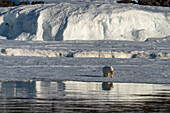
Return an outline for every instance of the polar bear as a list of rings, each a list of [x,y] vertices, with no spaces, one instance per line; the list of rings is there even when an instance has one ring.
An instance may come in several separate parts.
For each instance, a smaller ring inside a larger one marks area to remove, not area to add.
[[[114,70],[112,66],[105,66],[105,68],[104,66],[102,70],[103,72],[103,76],[105,77],[109,77],[109,73],[110,75],[110,77],[113,78],[113,76]]]

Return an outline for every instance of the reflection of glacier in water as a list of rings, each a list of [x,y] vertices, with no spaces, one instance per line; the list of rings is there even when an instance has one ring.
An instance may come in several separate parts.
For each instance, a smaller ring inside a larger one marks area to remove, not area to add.
[[[12,82],[0,82],[0,109],[9,111],[12,110],[21,110],[20,113],[24,108],[24,110],[35,111],[42,111],[40,110],[51,112],[57,112],[57,110],[64,112],[70,111],[71,112],[75,112],[75,109],[82,111],[82,112],[90,110],[94,111],[98,111],[102,112],[106,110],[109,112],[126,111],[126,110],[135,111],[146,111],[145,107],[152,111],[156,110],[163,111],[168,111],[168,108],[170,100],[169,95],[170,97],[170,89],[169,84],[149,84],[127,83],[113,83],[90,82],[62,81],[55,82],[45,81],[21,82]]]
[[[65,83],[61,82],[62,81],[57,82],[53,82],[41,81],[36,81],[36,97],[39,98],[51,98],[62,97],[66,96],[65,93]]]
[[[36,87],[36,82],[19,82],[21,81],[14,82],[10,81],[12,82],[8,82],[4,81],[6,82],[0,82],[0,96],[3,97],[21,97],[32,98],[36,97],[36,90],[35,85]]]

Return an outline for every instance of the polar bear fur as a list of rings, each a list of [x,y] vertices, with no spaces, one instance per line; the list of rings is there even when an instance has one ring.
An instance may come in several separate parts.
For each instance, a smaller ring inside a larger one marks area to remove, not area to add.
[[[105,77],[109,77],[109,73],[110,75],[110,77],[113,78],[113,76],[114,70],[112,66],[105,66],[105,68],[104,66],[102,70],[103,72],[103,76]]]

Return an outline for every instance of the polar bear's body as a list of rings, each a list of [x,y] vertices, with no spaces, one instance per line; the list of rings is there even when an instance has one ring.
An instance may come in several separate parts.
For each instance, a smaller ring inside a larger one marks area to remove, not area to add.
[[[103,72],[103,76],[105,77],[109,77],[109,73],[110,75],[110,77],[113,78],[113,76],[114,70],[112,66],[105,66],[105,68],[104,66],[102,70]]]

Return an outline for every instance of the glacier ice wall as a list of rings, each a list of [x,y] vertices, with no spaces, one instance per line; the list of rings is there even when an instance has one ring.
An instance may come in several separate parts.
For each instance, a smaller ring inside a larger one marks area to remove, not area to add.
[[[165,37],[170,35],[170,9],[165,7],[161,7],[141,6],[129,4],[128,5],[112,3],[113,4],[100,3],[76,2],[63,2],[59,3],[38,5],[31,5],[15,7],[5,8],[0,8],[0,36],[5,37],[8,39],[17,40],[49,41],[72,40],[120,40],[143,41],[150,37]]]

